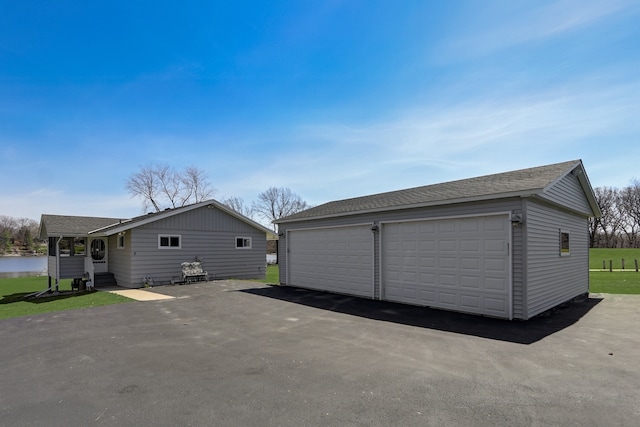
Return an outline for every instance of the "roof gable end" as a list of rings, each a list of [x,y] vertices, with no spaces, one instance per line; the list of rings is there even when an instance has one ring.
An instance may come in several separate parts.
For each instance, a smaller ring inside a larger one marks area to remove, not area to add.
[[[231,209],[215,200],[211,199],[206,201],[201,202],[178,208],[169,209],[136,217],[118,224],[114,224],[92,230],[89,234],[100,234],[108,236],[132,229],[181,214],[197,209],[208,206],[216,208],[236,218],[261,231],[270,236],[275,234],[272,231],[252,220]]]
[[[580,160],[565,162],[507,172],[418,187],[354,198],[329,202],[281,219],[274,222],[282,223],[365,213],[389,210],[405,209],[510,197],[524,197],[542,194],[548,187],[562,178],[582,164]]]

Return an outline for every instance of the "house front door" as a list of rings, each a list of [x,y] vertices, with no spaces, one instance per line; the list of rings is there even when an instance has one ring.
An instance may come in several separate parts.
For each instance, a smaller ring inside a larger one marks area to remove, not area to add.
[[[108,262],[107,240],[103,238],[95,238],[90,241],[90,253],[91,261],[93,264],[93,273],[99,273],[108,272]]]

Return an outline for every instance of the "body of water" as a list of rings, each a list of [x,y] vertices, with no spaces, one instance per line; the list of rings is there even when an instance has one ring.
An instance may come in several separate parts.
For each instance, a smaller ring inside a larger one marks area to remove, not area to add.
[[[47,256],[0,256],[0,277],[17,277],[37,275],[46,275],[47,263]]]

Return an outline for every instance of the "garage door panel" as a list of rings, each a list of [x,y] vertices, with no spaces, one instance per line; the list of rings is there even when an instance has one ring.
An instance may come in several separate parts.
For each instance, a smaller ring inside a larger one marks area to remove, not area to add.
[[[430,302],[428,303],[432,304],[436,302],[436,296],[437,296],[435,291],[420,289],[418,292],[418,299],[421,301]]]
[[[438,248],[440,252],[449,252],[456,251],[456,241],[452,240],[440,240],[439,243]]]
[[[426,268],[431,268],[435,267],[436,263],[436,258],[431,256],[424,256],[419,259],[420,265],[421,267]]]
[[[504,272],[506,270],[507,266],[506,260],[502,259],[486,259],[484,264],[485,266],[485,270],[489,272],[492,271]]]
[[[478,269],[480,265],[480,261],[477,257],[475,258],[464,258],[464,257],[460,259],[460,265],[461,269],[477,270]]]
[[[460,241],[460,250],[462,251],[477,252],[480,248],[480,240],[478,239],[465,239]]]
[[[486,239],[484,242],[484,248],[485,252],[490,253],[496,252],[501,254],[505,253],[507,249],[506,247],[506,243],[504,240],[496,239]]]
[[[457,285],[456,275],[443,274],[439,274],[438,277],[438,282],[441,286],[445,286],[454,287]]]
[[[453,257],[441,257],[439,261],[439,267],[442,269],[452,268],[456,268],[456,263],[457,259]]]
[[[403,223],[384,223],[382,229],[381,261],[382,265],[382,298],[388,300],[501,317],[509,317],[510,303],[510,258],[508,247],[510,232],[510,223],[507,215],[490,215],[481,217],[418,221],[413,223],[417,227],[410,227]],[[406,249],[413,246],[396,243],[403,241],[418,242],[414,249]],[[414,235],[412,229],[418,230]]]
[[[454,307],[458,305],[457,302],[457,294],[452,292],[449,292],[441,291],[437,293],[438,297],[438,301],[445,306],[449,307]]]
[[[461,287],[466,288],[470,288],[479,289],[480,287],[479,282],[479,278],[476,276],[466,276],[462,275],[461,278],[460,283]]]
[[[495,313],[498,313],[503,312],[507,309],[506,304],[504,299],[497,299],[489,297],[485,297],[484,300],[485,308]]]
[[[434,273],[421,272],[419,276],[420,282],[423,283],[432,284],[436,282]]]
[[[461,295],[460,299],[460,303],[462,307],[468,308],[475,309],[480,306],[480,299],[478,296],[466,295]]]
[[[294,286],[369,297],[373,297],[373,237],[369,226],[350,226],[346,227],[323,228],[289,231],[287,241],[289,274],[288,283]]]
[[[484,231],[499,231],[497,232],[505,231],[507,228],[509,223],[504,221],[503,217],[497,216],[492,217],[483,217],[482,221],[484,228],[483,226]]]
[[[454,219],[453,221],[445,222],[437,222],[437,230],[441,233],[451,233],[456,231],[456,224]]]
[[[508,286],[507,281],[502,278],[491,278],[489,277],[485,279],[485,290],[492,291],[506,291],[508,290]]]
[[[435,223],[419,223],[418,226],[418,231],[421,233],[431,233],[435,232],[436,228],[435,227]]]

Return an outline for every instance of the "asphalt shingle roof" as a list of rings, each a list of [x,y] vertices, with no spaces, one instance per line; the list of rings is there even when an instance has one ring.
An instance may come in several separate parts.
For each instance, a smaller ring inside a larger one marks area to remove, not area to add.
[[[432,205],[456,201],[505,197],[529,192],[533,193],[542,192],[546,187],[573,170],[582,163],[579,159],[566,162],[454,181],[400,190],[365,196],[329,202],[281,219],[275,223],[364,212],[394,208],[405,208],[424,205]]]
[[[142,215],[129,219],[55,215],[43,214],[41,220],[41,228],[40,233],[42,237],[63,235],[66,236],[83,236],[93,232],[103,235],[109,235],[120,231],[134,228],[138,226],[152,222],[205,206],[215,207],[266,233],[269,239],[278,237],[270,230],[250,219],[238,213],[218,202],[212,199],[180,207]]]
[[[125,219],[113,218],[93,217],[75,216],[57,215],[43,214],[41,220],[47,235],[52,236],[63,235],[68,236],[79,235],[85,235],[89,232],[106,226],[119,223]]]

